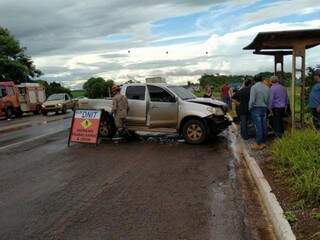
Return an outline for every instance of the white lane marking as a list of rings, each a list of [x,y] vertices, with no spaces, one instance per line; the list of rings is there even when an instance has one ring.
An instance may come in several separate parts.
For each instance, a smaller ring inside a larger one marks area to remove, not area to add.
[[[28,139],[18,142],[14,143],[4,146],[0,147],[0,151],[6,150],[10,148],[13,148],[19,146],[23,144],[29,143],[43,138],[48,137],[52,135],[54,135],[68,130],[70,128],[65,128],[67,129],[61,129],[57,131],[40,135],[39,136]]]

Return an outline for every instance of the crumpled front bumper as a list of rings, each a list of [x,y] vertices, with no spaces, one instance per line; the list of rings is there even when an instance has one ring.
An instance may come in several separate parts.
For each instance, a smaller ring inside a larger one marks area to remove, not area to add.
[[[208,117],[207,116],[206,121],[210,130],[210,135],[216,135],[220,133],[229,127],[232,123],[232,119],[228,115],[220,116],[212,115]]]

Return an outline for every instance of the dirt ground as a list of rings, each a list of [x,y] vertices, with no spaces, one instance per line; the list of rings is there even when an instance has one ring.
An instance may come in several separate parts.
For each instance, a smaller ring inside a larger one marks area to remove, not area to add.
[[[66,143],[67,133],[62,133],[48,139],[33,142],[19,148],[2,151],[0,157],[0,239],[125,239],[161,239],[165,240],[174,239],[194,240],[219,239],[223,240],[274,239],[269,224],[265,218],[255,189],[245,169],[233,155],[227,135],[205,145],[193,146],[185,144],[173,144],[145,143],[136,142],[119,144],[108,143],[97,146],[77,145],[67,148]]]
[[[294,232],[298,240],[320,240],[320,220],[314,218],[313,214],[320,214],[320,208],[313,208],[309,206],[305,206],[301,204],[301,200],[296,192],[295,192],[290,188],[290,184],[285,176],[280,176],[276,172],[274,167],[271,161],[262,165],[263,171],[275,194],[277,198],[285,212],[290,211],[294,213],[297,219],[297,221],[291,224]]]

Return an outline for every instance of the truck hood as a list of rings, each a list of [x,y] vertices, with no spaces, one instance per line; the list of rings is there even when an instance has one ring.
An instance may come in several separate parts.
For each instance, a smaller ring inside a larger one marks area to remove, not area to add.
[[[195,103],[209,106],[214,107],[218,107],[222,108],[226,113],[228,109],[228,105],[221,101],[212,99],[210,98],[194,98],[196,99],[191,99],[186,101]]]
[[[48,106],[53,105],[61,104],[65,101],[61,100],[55,100],[53,101],[47,101],[43,103],[44,106]]]

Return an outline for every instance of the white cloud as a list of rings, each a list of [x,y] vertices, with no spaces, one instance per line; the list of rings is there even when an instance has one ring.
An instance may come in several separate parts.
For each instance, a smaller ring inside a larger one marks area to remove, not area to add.
[[[244,30],[225,34],[220,36],[215,34],[210,37],[205,43],[199,44],[179,44],[167,46],[133,48],[129,54],[125,51],[119,51],[110,53],[114,58],[107,57],[103,54],[98,53],[94,54],[86,54],[71,56],[67,60],[65,56],[46,57],[36,58],[36,62],[40,67],[48,65],[51,63],[64,67],[63,73],[73,71],[77,80],[74,86],[79,87],[87,78],[79,79],[84,72],[97,76],[101,76],[107,79],[114,79],[120,82],[126,81],[132,79],[143,81],[146,77],[153,76],[162,76],[167,78],[170,83],[184,83],[187,81],[196,81],[202,74],[207,73],[248,74],[253,74],[262,71],[272,71],[273,65],[273,58],[267,56],[253,55],[252,52],[241,50],[251,42],[258,32],[265,31],[290,30],[295,29],[308,29],[317,28],[320,24],[320,20],[308,21],[310,22],[279,24],[281,23],[273,23],[257,26]],[[317,63],[320,53],[320,49],[316,47],[308,59],[308,63]],[[286,61],[286,70],[290,72],[290,61]]]
[[[169,17],[186,15],[206,10],[215,3],[223,3],[219,7],[228,7],[224,9],[229,11],[244,7],[240,4],[251,4],[254,0],[229,1],[211,0],[196,1],[192,0],[175,1],[167,0],[162,1],[150,0],[97,0],[87,1],[61,0],[46,2],[35,0],[26,0],[23,5],[17,0],[6,1],[2,0],[0,4],[0,23],[10,29],[29,49],[37,66],[45,72],[44,78],[53,81],[58,81],[73,88],[80,88],[86,79],[92,76],[101,76],[119,81],[125,81],[129,79],[142,80],[149,76],[165,76],[170,83],[183,83],[187,81],[196,81],[203,73],[252,74],[262,71],[272,70],[274,60],[270,57],[258,56],[241,49],[250,43],[258,32],[267,31],[315,28],[320,28],[320,20],[292,23],[272,23],[261,25],[238,31],[239,27],[225,29],[224,22],[218,22],[217,28],[210,29],[205,23],[210,21],[204,17],[198,21],[198,29],[192,33],[187,33],[176,36],[165,37],[152,35],[150,30],[152,22]],[[317,2],[313,0],[291,0],[269,4],[260,10],[248,14],[243,17],[247,23],[294,14],[309,14],[319,8]],[[170,40],[175,40],[193,37],[202,37],[210,35],[207,41],[163,46],[149,46],[150,43],[164,43]],[[106,37],[115,34],[130,34],[131,39],[118,42],[109,42]],[[308,57],[308,64],[315,64],[318,60],[320,51],[317,47]],[[219,8],[212,10],[213,17],[219,17]],[[231,32],[224,34],[212,33],[218,29]],[[244,26],[240,21],[232,24],[236,26]],[[288,61],[285,69],[289,70],[290,62]]]
[[[257,11],[246,14],[243,18],[243,22],[250,23],[261,20],[265,20],[273,18],[277,18],[281,17],[288,16],[295,14],[301,15],[305,14],[309,14],[314,12],[319,11],[320,7],[319,4],[319,0],[284,0],[286,1],[273,2],[264,7]]]

